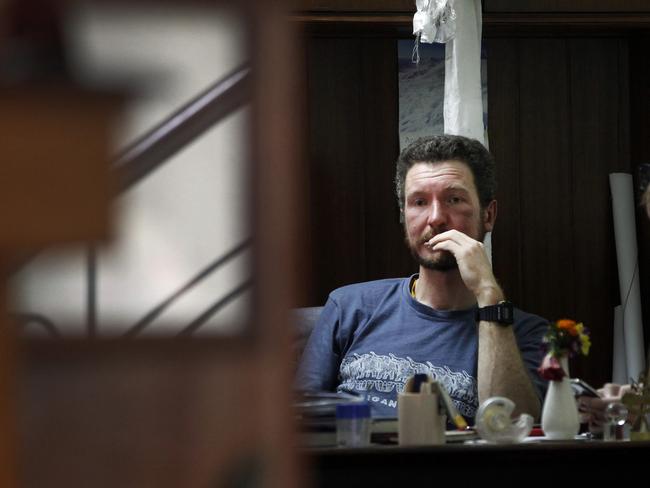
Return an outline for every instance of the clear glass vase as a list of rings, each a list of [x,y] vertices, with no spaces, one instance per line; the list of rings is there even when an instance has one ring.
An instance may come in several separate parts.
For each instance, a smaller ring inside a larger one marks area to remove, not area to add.
[[[554,440],[561,440],[574,439],[578,433],[580,428],[580,424],[577,404],[571,387],[567,356],[563,356],[558,358],[561,365],[566,374],[560,381],[550,380],[542,411],[541,425],[546,438]]]

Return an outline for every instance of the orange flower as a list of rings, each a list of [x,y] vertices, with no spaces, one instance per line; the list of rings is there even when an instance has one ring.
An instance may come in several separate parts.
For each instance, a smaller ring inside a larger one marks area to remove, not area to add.
[[[551,323],[543,339],[543,350],[552,356],[558,358],[568,354],[570,358],[578,354],[587,355],[591,344],[589,337],[589,330],[582,324],[570,319],[561,319]]]
[[[575,329],[576,323],[574,320],[566,319],[561,319],[557,321],[557,327],[560,329],[565,329],[569,331],[573,329]],[[571,334],[574,335],[576,334]]]

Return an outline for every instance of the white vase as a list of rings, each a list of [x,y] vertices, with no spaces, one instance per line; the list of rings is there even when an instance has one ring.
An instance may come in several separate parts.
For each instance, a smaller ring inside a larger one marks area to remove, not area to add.
[[[564,356],[558,359],[566,375],[559,381],[550,380],[544,403],[542,412],[541,425],[546,438],[556,440],[574,439],[575,435],[579,433],[580,425],[578,410],[575,398],[569,380],[568,358]]]

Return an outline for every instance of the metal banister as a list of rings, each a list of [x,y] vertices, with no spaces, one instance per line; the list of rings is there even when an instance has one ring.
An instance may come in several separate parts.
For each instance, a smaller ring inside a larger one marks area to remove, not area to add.
[[[249,66],[245,65],[236,69],[198,95],[137,140],[116,157],[114,164],[118,177],[118,193],[125,191],[138,182],[172,156],[207,130],[214,126],[217,122],[245,104],[250,100],[251,75]]]
[[[251,100],[251,69],[245,65],[236,69],[206,89],[138,139],[123,151],[114,159],[113,170],[117,175],[117,194],[122,193],[140,181],[188,144],[193,141],[221,120]],[[138,334],[152,322],[168,307],[180,297],[210,274],[251,245],[251,239],[245,239],[232,250],[217,259],[174,293],[155,307],[126,332],[123,337],[132,337]],[[89,337],[96,336],[96,255],[95,250],[91,245],[88,250],[86,279],[87,283],[87,324]],[[250,285],[250,281],[246,281],[204,312],[179,334],[189,335],[226,304],[247,289]],[[60,337],[56,325],[47,318],[33,314],[15,314],[15,318],[25,324],[31,322],[39,323],[52,337]],[[13,273],[37,253],[30,253],[12,268]]]

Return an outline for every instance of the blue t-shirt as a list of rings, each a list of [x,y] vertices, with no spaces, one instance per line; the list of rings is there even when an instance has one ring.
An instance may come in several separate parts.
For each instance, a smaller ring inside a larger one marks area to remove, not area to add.
[[[408,278],[388,279],[345,286],[332,292],[306,344],[296,377],[297,387],[302,390],[352,392],[364,395],[372,407],[374,417],[397,417],[397,393],[402,392],[407,380],[416,373],[427,373],[446,388],[459,412],[471,422],[478,407],[477,374],[478,344],[478,332],[475,318],[476,308],[454,311],[437,311],[419,302],[410,295],[410,284],[417,275]],[[514,333],[525,365],[542,400],[547,384],[535,372],[543,357],[541,341],[548,324],[544,319],[515,309]]]

